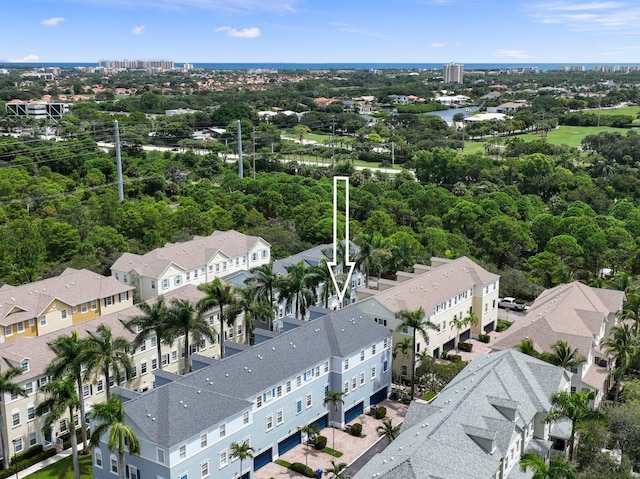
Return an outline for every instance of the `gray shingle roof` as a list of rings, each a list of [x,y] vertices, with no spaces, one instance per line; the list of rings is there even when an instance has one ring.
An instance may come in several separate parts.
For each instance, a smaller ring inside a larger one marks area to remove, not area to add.
[[[190,411],[189,424],[199,424],[197,428],[172,428],[173,420],[164,414],[150,412],[138,406],[129,407],[129,402],[125,403],[125,410],[130,419],[141,427],[148,422],[147,412],[156,417],[153,426],[144,426],[153,439],[167,446],[178,444],[202,429],[208,424],[213,425],[210,407],[195,407],[195,402],[206,397],[224,412],[214,418],[219,421],[247,407],[246,400],[253,400],[259,394],[334,356],[341,357],[363,349],[390,336],[389,330],[378,324],[370,317],[353,306],[349,306],[275,337],[190,374],[170,384],[172,391],[176,391],[176,397],[194,404]],[[140,398],[141,402],[149,400],[158,405],[168,393],[163,391],[166,385],[149,391]],[[179,397],[181,387],[190,398]],[[193,396],[193,392],[198,390],[209,395]]]
[[[473,361],[428,405],[418,400],[411,404],[398,438],[360,470],[353,479],[412,477],[438,477],[443,479],[474,478],[492,479],[500,466],[500,461],[508,446],[524,424],[532,421],[536,413],[548,411],[550,407],[549,396],[568,383],[569,377],[566,371],[512,350],[508,350],[481,357]],[[517,416],[522,419],[514,424],[499,408],[517,405]],[[495,437],[495,451],[492,455],[485,449]],[[407,475],[397,475],[401,468]]]

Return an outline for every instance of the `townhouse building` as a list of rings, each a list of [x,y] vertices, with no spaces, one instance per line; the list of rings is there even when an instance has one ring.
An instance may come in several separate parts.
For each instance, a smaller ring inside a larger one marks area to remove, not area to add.
[[[598,405],[608,390],[610,381],[610,370],[615,366],[600,347],[600,341],[609,335],[611,329],[616,323],[618,314],[622,309],[627,297],[623,291],[612,290],[601,288],[593,288],[577,281],[546,290],[533,302],[524,318],[518,320],[491,345],[493,350],[501,350],[517,347],[523,339],[530,339],[536,351],[551,353],[553,344],[559,340],[564,340],[584,358],[582,362],[572,367],[571,391],[592,390],[594,394],[594,405]]]
[[[156,373],[156,387],[142,394],[122,389],[126,421],[134,430],[140,442],[141,452],[137,455],[126,454],[125,465],[127,477],[158,477],[180,479],[249,477],[251,473],[280,456],[304,439],[298,428],[315,422],[321,429],[330,425],[341,427],[387,396],[391,380],[392,337],[388,329],[376,323],[373,318],[352,305],[311,321],[298,321],[298,326],[281,334],[264,330],[264,337],[274,336],[263,342],[257,335],[257,344],[249,348],[238,347],[236,352],[219,361],[196,360],[198,369],[189,375],[179,376],[162,371]],[[94,477],[98,479],[109,478],[118,473],[118,461],[103,442],[93,451]],[[231,458],[231,443],[248,441],[255,451],[253,459],[240,462]],[[333,405],[322,405],[326,392],[343,391],[344,404],[335,410]]]
[[[565,370],[513,350],[507,350],[477,358],[471,362],[430,403],[420,400],[412,402],[403,422],[399,436],[382,452],[373,457],[352,479],[424,478],[457,479],[511,479],[531,477],[530,473],[522,473],[519,469],[520,454],[530,449],[545,458],[565,453],[570,431],[569,421],[549,424],[544,420],[551,409],[550,397],[558,391],[568,391],[572,375]]]
[[[233,230],[223,232],[216,231],[208,237],[195,236],[192,240],[181,243],[171,243],[143,255],[124,253],[111,267],[112,277],[125,284],[134,286],[137,295],[142,301],[168,293],[187,284],[197,285],[210,282],[214,279],[232,274],[239,271],[246,271],[270,262],[270,245],[262,238],[245,235]]]
[[[3,423],[0,423],[0,434],[4,435],[7,452],[12,456],[36,445],[52,447],[58,437],[70,432],[67,418],[62,418],[49,430],[43,430],[44,418],[35,416],[35,407],[47,397],[39,389],[52,379],[45,371],[55,356],[48,345],[60,336],[71,334],[75,329],[81,338],[96,331],[99,325],[103,324],[110,328],[114,337],[123,337],[131,342],[137,334],[126,329],[123,323],[141,313],[137,306],[131,305],[127,308],[80,322],[66,321],[66,325],[38,335],[22,334],[0,344],[0,362],[3,367],[19,367],[24,372],[12,380],[25,390],[27,397],[5,394],[0,399]],[[130,353],[133,369],[132,377],[109,378],[99,375],[85,382],[82,391],[77,392],[83,396],[87,413],[96,404],[106,401],[106,380],[112,385],[121,384],[134,391],[147,391],[154,387],[156,371],[161,369],[166,373],[183,371],[185,358],[184,337],[179,338],[171,344],[161,344],[160,365],[157,353],[157,338],[152,334],[140,347]],[[246,338],[243,329],[243,317],[239,316],[234,324],[226,324],[224,330],[218,332],[216,341],[205,340],[199,343],[190,342],[190,353],[212,358],[220,358],[220,346],[225,341],[245,342]],[[196,303],[204,294],[193,285],[188,285],[168,293],[165,297],[168,304],[174,299],[183,299]],[[205,313],[210,325],[219,329],[218,310]],[[128,291],[133,288],[122,284],[109,277],[101,277],[108,282]],[[78,416],[75,424],[81,425]]]
[[[103,276],[85,269],[79,270],[67,268],[59,276],[19,286],[3,285],[0,289],[0,337],[0,343],[10,342],[22,337],[33,337],[48,334],[102,316],[118,312],[133,305],[133,287],[118,282],[113,278]]]
[[[414,273],[398,272],[396,281],[380,279],[377,290],[363,288],[358,290],[358,307],[375,318],[378,323],[394,331],[394,342],[399,342],[408,337],[412,338],[412,331],[407,328],[401,331],[395,331],[401,323],[394,315],[403,310],[415,311],[422,307],[425,313],[425,321],[429,321],[437,326],[437,330],[427,329],[428,335],[426,340],[419,333],[416,337],[415,352],[427,351],[430,356],[438,358],[457,347],[456,338],[462,341],[494,330],[497,322],[499,286],[499,276],[489,272],[465,256],[454,260],[432,257],[430,266],[414,265]],[[472,311],[479,318],[476,325],[467,325],[459,331],[453,325],[454,317],[465,319]],[[410,375],[406,368],[402,368],[401,360],[394,364],[394,372],[403,376]]]

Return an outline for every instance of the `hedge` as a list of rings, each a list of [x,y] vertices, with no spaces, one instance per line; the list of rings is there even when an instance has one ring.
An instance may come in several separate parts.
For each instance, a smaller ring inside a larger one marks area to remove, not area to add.
[[[57,452],[56,448],[52,448],[48,450],[42,450],[39,452],[23,459],[18,456],[18,471],[21,471],[50,457],[54,456]],[[0,471],[0,479],[5,479],[10,477],[16,474],[16,470],[13,464],[7,469]]]
[[[480,334],[478,338],[480,342],[485,343],[489,343],[490,341],[490,335],[486,334]]]
[[[462,351],[469,352],[473,351],[472,350],[473,344],[471,343],[464,342],[460,341],[458,344],[458,349]]]
[[[294,462],[296,463],[291,464],[290,469],[295,472],[302,474],[307,477],[313,478],[317,477],[315,473],[311,468],[304,464],[298,462]]]
[[[317,450],[321,450],[325,448],[327,443],[327,437],[320,435],[318,435],[315,440],[315,444],[314,445]]]
[[[358,437],[361,435],[362,431],[362,424],[358,423],[354,423],[350,428],[350,434],[354,436]]]

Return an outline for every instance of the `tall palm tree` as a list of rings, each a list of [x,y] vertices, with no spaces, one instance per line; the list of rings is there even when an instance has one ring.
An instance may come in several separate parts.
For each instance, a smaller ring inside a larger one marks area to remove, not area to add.
[[[184,336],[185,359],[183,373],[186,374],[192,371],[190,347],[190,338],[196,344],[201,343],[203,339],[207,338],[214,343],[216,339],[216,331],[209,324],[193,303],[187,300],[177,298],[172,300],[169,306],[167,315],[169,327],[166,333],[170,341],[180,336]]]
[[[614,396],[614,401],[618,400],[622,382],[628,370],[631,359],[639,350],[639,344],[637,335],[634,327],[628,323],[621,323],[611,328],[609,336],[604,338],[600,342],[600,346],[605,348],[606,354],[615,358],[616,368],[619,372],[616,381],[616,386]]]
[[[415,354],[416,334],[418,331],[427,342],[428,338],[428,334],[427,329],[438,330],[438,327],[429,320],[425,320],[426,314],[421,306],[417,311],[410,311],[405,309],[398,311],[394,316],[402,322],[397,326],[397,331],[401,331],[405,328],[410,328],[412,331],[412,342],[413,346],[412,357],[411,384],[411,400],[414,400],[415,390],[415,367],[416,359]]]
[[[365,275],[365,284],[368,289],[370,274],[376,271],[380,273],[383,267],[383,260],[384,240],[381,234],[376,232],[370,233],[361,233],[357,238],[355,242],[359,247],[354,259],[357,268],[361,270]]]
[[[125,479],[125,445],[127,445],[130,454],[137,454],[141,451],[138,439],[133,429],[125,423],[125,414],[122,401],[118,396],[114,396],[106,402],[95,405],[91,413],[91,417],[97,424],[93,430],[91,438],[91,445],[95,447],[99,445],[102,436],[108,433],[107,446],[111,452],[118,451],[118,469],[119,479]]]
[[[459,338],[461,329],[465,327],[466,323],[465,324],[464,318],[455,315],[449,323],[450,327],[454,327],[456,329],[456,333],[455,346],[457,348],[459,344]]]
[[[199,285],[198,289],[204,292],[205,296],[198,302],[197,307],[200,314],[213,309],[217,306],[219,308],[220,340],[220,357],[224,358],[224,327],[225,323],[233,325],[234,322],[231,316],[225,317],[224,310],[225,307],[235,305],[236,300],[231,283],[227,282],[223,283],[219,278],[215,278],[212,282]]]
[[[113,374],[115,383],[119,385],[123,372],[127,379],[132,377],[133,371],[131,360],[129,355],[130,347],[129,341],[123,337],[114,337],[110,328],[104,324],[100,324],[97,328],[95,332],[88,332],[89,336],[86,340],[86,346],[81,359],[87,368],[85,375],[85,379],[93,376],[95,382],[102,373],[105,383],[105,389],[108,400],[111,396],[110,376]]]
[[[522,353],[536,358],[539,357],[539,353],[535,349],[533,342],[530,338],[526,338],[521,340],[519,344],[515,348]]]
[[[393,354],[394,360],[399,351],[402,355],[402,359],[401,368],[402,366],[401,372],[404,368],[405,358],[407,357],[412,349],[413,344],[411,338],[406,337],[399,342],[394,345]],[[421,351],[425,353],[425,350]]]
[[[319,299],[327,310],[329,306],[329,300],[333,294],[333,283],[331,275],[329,271],[329,267],[326,260],[322,260],[321,264],[316,266],[312,266],[308,268],[310,277],[310,282],[313,286],[314,292],[318,293],[316,289],[320,286]]]
[[[281,293],[286,300],[287,307],[292,306],[295,302],[295,319],[304,319],[309,306],[313,305],[315,298],[315,290],[313,282],[313,276],[307,267],[303,260],[286,268],[288,275],[281,280]]]
[[[551,398],[552,409],[544,419],[545,422],[555,422],[567,419],[571,421],[571,432],[569,440],[569,458],[572,462],[574,458],[575,434],[577,425],[582,421],[589,418],[596,417],[597,413],[590,407],[589,403],[594,397],[593,391],[587,390],[583,390],[572,394],[566,391],[560,391],[554,394]]]
[[[81,423],[83,453],[87,454],[90,452],[87,446],[87,428],[86,424],[83,388],[82,359],[86,349],[87,343],[86,339],[81,339],[77,331],[73,330],[68,336],[59,336],[52,342],[48,344],[50,349],[54,352],[55,357],[47,368],[46,373],[54,378],[58,378],[67,373],[71,374],[75,379],[79,396],[79,407]]]
[[[4,397],[6,393],[9,394],[26,397],[27,395],[26,391],[19,385],[12,381],[14,378],[22,374],[22,370],[19,368],[10,368],[5,371],[0,373],[0,397]],[[3,467],[6,470],[8,466],[8,460],[9,456],[6,445],[8,440],[5,436],[6,428],[2,427],[0,429],[0,446],[4,454],[2,459]],[[5,424],[3,416],[3,408],[0,408],[0,424]]]
[[[577,473],[574,467],[570,464],[561,456],[557,456],[552,459],[549,464],[541,457],[533,451],[526,451],[521,455],[520,462],[520,471],[525,472],[532,469],[533,473],[532,479],[577,479]]]
[[[247,345],[253,344],[253,332],[255,328],[255,322],[258,317],[264,317],[269,315],[272,309],[267,301],[256,296],[253,288],[249,287],[243,287],[235,289],[237,303],[236,306],[236,316],[243,312],[244,316],[245,341]]]
[[[565,340],[560,339],[551,345],[552,352],[550,358],[552,363],[557,366],[567,369],[573,367],[586,360],[584,356],[578,352],[576,348],[571,348]]]
[[[233,459],[239,459],[240,463],[240,479],[243,475],[243,470],[242,465],[244,460],[250,459],[254,457],[254,448],[252,448],[247,439],[241,443],[233,442],[230,447],[230,457]]]
[[[376,430],[379,436],[386,436],[390,444],[395,438],[396,439],[399,434],[400,430],[400,425],[393,425],[391,418],[384,418],[382,425],[378,426]]]
[[[252,277],[247,281],[252,281],[256,289],[256,296],[266,299],[271,307],[269,318],[269,329],[272,330],[274,321],[275,309],[275,303],[274,291],[278,285],[279,279],[278,275],[273,272],[272,264],[270,263],[251,269]]]
[[[342,462],[337,464],[333,459],[331,462],[331,467],[325,470],[328,479],[350,479],[350,476],[346,475],[347,464]]]
[[[74,475],[74,479],[80,479],[80,470],[76,432],[75,413],[79,403],[75,380],[72,374],[67,372],[60,377],[49,382],[41,387],[41,391],[46,394],[46,399],[37,405],[35,412],[38,417],[47,414],[42,429],[49,429],[61,418],[68,412],[69,416],[68,420],[69,424],[70,437],[72,450],[72,456]]]
[[[153,303],[142,302],[137,305],[142,313],[124,322],[125,327],[136,336],[131,344],[133,350],[137,349],[150,337],[155,336],[156,340],[157,362],[158,368],[162,370],[162,350],[161,345],[165,340],[165,331],[167,327],[167,307],[163,296],[159,296]]]
[[[297,430],[305,434],[306,434],[307,438],[306,443],[305,460],[305,465],[308,465],[308,453],[309,443],[314,441],[315,437],[319,432],[319,427],[316,423],[312,423],[307,425],[298,427]]]
[[[329,390],[326,394],[323,400],[323,407],[330,405],[334,408],[334,412],[338,412],[340,406],[344,405],[344,392],[340,391],[333,391]],[[332,449],[335,450],[335,426],[332,430]]]

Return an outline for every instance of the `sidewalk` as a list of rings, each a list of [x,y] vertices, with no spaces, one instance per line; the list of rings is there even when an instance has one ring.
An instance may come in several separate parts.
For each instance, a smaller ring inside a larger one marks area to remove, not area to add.
[[[68,448],[59,452],[55,455],[48,458],[20,471],[12,476],[12,478],[21,479],[26,477],[52,464],[72,455],[72,449]],[[81,442],[78,446],[78,452],[80,455],[83,449]],[[13,466],[9,466],[9,470],[11,470]]]

